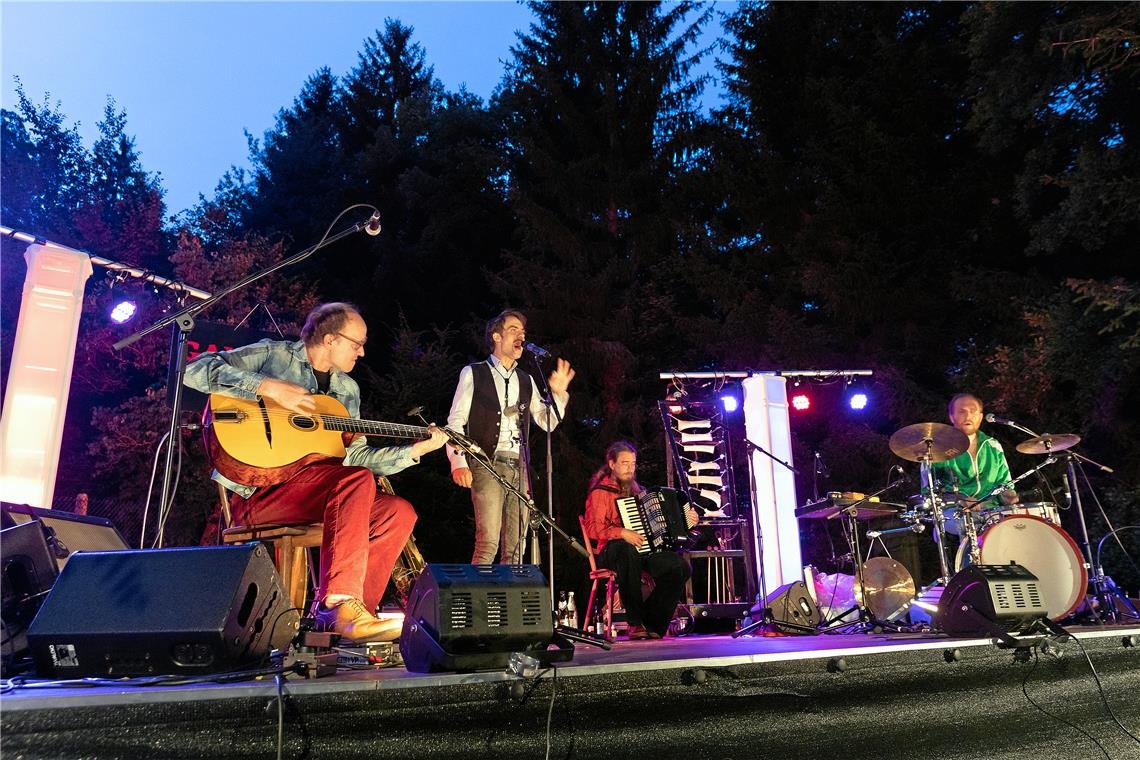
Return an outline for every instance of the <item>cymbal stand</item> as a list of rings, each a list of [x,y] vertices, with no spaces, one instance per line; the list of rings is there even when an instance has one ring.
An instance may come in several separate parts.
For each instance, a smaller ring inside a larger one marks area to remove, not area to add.
[[[945,518],[943,501],[934,484],[932,462],[929,452],[932,441],[928,438],[926,442],[928,451],[919,461],[920,467],[920,480],[927,490],[928,496],[927,500],[935,520],[935,542],[937,549],[940,566],[940,577],[936,582],[945,585],[949,580],[951,575],[946,553],[945,540]]]
[[[1103,569],[1095,563],[1091,548],[1086,521],[1077,480],[1075,468],[1075,461],[1087,462],[1104,472],[1113,473],[1113,469],[1089,458],[1072,449],[1068,449],[1061,457],[1065,460],[1066,468],[1065,477],[1069,487],[1071,506],[1075,507],[1079,532],[1077,538],[1088,573],[1092,593],[1102,609],[1106,610],[1114,622],[1117,616],[1115,603],[1106,587]],[[1008,420],[1006,424],[1035,438],[1041,438],[1039,434],[1026,427]],[[1094,622],[1104,622],[1094,606],[1089,605],[1089,614]],[[1057,461],[1047,439],[1045,445],[1050,460]]]

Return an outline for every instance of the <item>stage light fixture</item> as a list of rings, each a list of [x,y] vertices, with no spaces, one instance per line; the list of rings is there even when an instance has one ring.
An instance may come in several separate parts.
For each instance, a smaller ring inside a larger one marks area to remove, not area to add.
[[[739,402],[738,398],[730,394],[721,395],[721,403],[726,413],[734,413],[739,407]]]
[[[123,324],[130,321],[137,313],[137,305],[133,300],[125,299],[114,304],[109,312],[109,316],[112,321],[117,324]]]
[[[791,404],[794,409],[798,411],[805,411],[809,409],[811,405],[810,397],[806,394],[802,393],[798,393],[792,396]]]
[[[869,400],[867,394],[861,391],[857,391],[849,395],[848,403],[851,409],[857,411],[861,411],[867,408]]]

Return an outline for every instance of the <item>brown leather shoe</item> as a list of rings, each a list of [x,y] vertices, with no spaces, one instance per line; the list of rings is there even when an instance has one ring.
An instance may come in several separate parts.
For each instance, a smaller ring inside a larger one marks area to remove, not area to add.
[[[650,634],[643,625],[632,625],[628,628],[627,637],[630,640],[644,640],[650,638]]]
[[[316,616],[317,630],[334,632],[346,639],[357,643],[374,642],[390,642],[399,638],[402,628],[402,620],[398,618],[379,619],[369,613],[361,601],[352,598],[328,609],[321,604]]]

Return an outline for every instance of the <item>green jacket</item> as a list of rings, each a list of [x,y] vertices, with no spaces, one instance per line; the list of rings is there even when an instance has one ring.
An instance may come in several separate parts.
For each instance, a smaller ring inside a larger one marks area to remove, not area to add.
[[[995,439],[980,431],[977,434],[977,455],[973,458],[967,450],[953,459],[933,464],[933,476],[943,485],[943,490],[959,492],[971,497],[976,497],[990,492],[996,485],[1009,483],[1012,477],[1001,444]],[[1000,499],[995,495],[992,502],[1000,504]]]

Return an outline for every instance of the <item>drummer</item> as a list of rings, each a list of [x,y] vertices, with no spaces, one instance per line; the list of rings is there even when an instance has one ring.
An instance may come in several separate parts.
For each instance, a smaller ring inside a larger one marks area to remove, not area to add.
[[[1002,447],[998,441],[980,430],[980,425],[983,419],[983,404],[979,398],[970,393],[959,393],[951,398],[947,408],[951,424],[969,438],[969,449],[948,461],[933,463],[935,477],[945,489],[956,493],[960,505],[966,509],[1009,506],[1018,502],[1018,496],[1011,484],[1011,473]],[[946,509],[947,532],[961,533],[960,519],[957,506]],[[999,485],[1011,486],[985,499],[978,500],[990,493]]]

